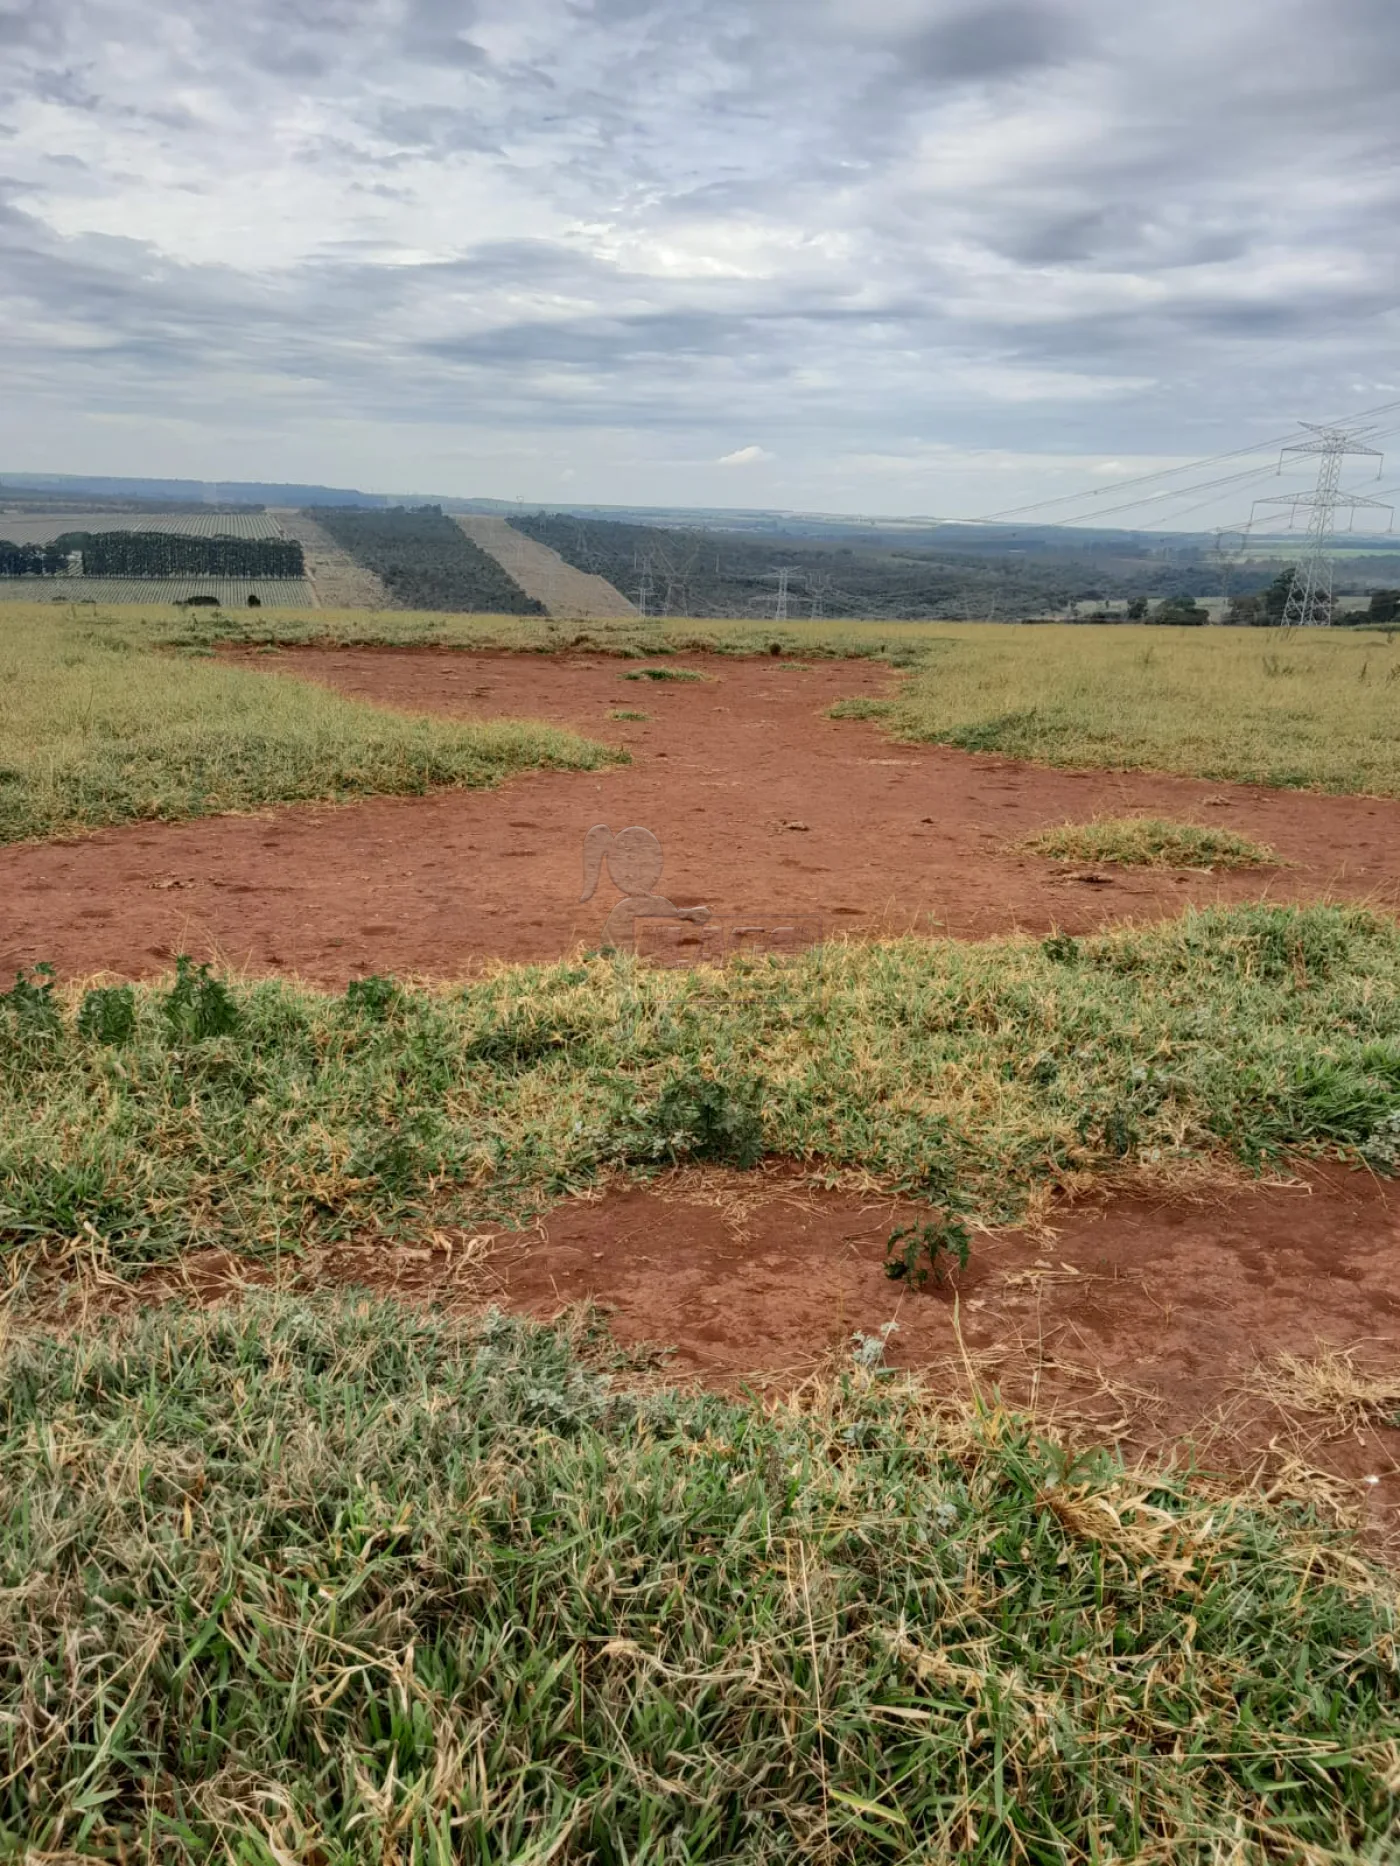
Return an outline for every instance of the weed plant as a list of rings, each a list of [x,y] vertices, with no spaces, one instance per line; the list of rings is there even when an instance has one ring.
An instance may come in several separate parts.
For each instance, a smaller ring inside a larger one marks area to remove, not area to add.
[[[859,1368],[770,1411],[712,1396],[634,1393],[608,1367],[607,1345],[492,1316],[471,1328],[369,1301],[257,1299],[225,1312],[165,1311],[102,1333],[12,1340],[0,1370],[0,1851],[31,1859],[449,1866],[449,1862],[896,1862],[935,1861],[1381,1862],[1392,1858],[1399,1811],[1400,1688],[1394,1591],[1307,1521],[1062,1451],[1004,1412],[934,1405],[915,1386]]]
[[[463,988],[427,990],[367,979],[337,998],[278,981],[236,984],[186,970],[171,983],[135,987],[133,1028],[48,980],[24,980],[0,1002],[0,1245],[12,1268],[87,1237],[118,1267],[209,1244],[252,1253],[420,1229],[425,1219],[471,1226],[514,1219],[608,1174],[709,1157],[746,1165],[765,1153],[803,1163],[817,1175],[849,1174],[993,1221],[1017,1218],[1037,1191],[1143,1162],[1162,1172],[1209,1156],[1257,1163],[1299,1148],[1390,1161],[1400,1104],[1400,926],[1357,909],[1251,906],[1192,913],[1172,923],[1076,939],[830,945],[788,961],[754,958],[691,973],[648,969],[629,958],[598,955],[549,967],[513,966]]]
[[[0,614],[0,843],[47,837],[133,820],[185,818],[297,800],[338,801],[375,794],[420,794],[441,786],[489,786],[526,767],[589,769],[625,755],[545,724],[522,721],[461,722],[407,715],[336,695],[313,684],[174,654],[158,654],[139,628],[109,614],[49,612],[40,624],[6,610]]]
[[[1180,868],[1236,869],[1279,864],[1274,850],[1230,831],[1175,822],[1160,818],[1158,817],[1101,818],[1082,824],[1068,823],[1042,831],[1015,846],[1027,852],[1057,859],[1132,866]]]

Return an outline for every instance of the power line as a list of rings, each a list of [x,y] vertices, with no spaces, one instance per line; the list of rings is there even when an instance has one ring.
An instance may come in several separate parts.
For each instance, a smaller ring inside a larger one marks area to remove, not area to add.
[[[1287,448],[1300,426],[1307,427],[1308,423],[1298,423],[1288,431],[1273,437],[1261,439],[1246,446],[1104,486],[1087,488],[983,515],[961,522],[974,523],[994,523],[1063,505],[1081,503],[1113,495],[1136,486],[1148,485],[1162,479],[1196,471],[1279,448]],[[1340,417],[1328,426],[1354,426],[1399,409],[1398,400]],[[1130,509],[1124,505],[1114,510]]]
[[[1275,496],[1255,503],[1288,505],[1294,518],[1301,509],[1309,512],[1308,540],[1304,555],[1295,568],[1285,604],[1282,627],[1330,626],[1333,618],[1334,580],[1332,545],[1337,508],[1344,505],[1354,511],[1360,507],[1379,508],[1382,502],[1338,490],[1343,463],[1347,456],[1362,455],[1384,460],[1382,451],[1367,444],[1362,432],[1338,427],[1316,427],[1312,427],[1313,439],[1292,443],[1283,452],[1318,458],[1318,480],[1314,493]]]

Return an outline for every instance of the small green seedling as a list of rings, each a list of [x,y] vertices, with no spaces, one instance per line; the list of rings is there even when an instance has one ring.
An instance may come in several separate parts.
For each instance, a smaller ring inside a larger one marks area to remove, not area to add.
[[[77,1017],[77,1030],[80,1037],[105,1045],[119,1045],[129,1041],[134,1032],[136,1023],[135,989],[128,984],[122,986],[90,989],[85,995]]]
[[[205,963],[196,968],[188,955],[178,955],[176,982],[164,1000],[163,1008],[173,1036],[178,1040],[198,1041],[235,1032],[240,1022],[237,1007],[225,984],[211,976],[209,965]]]
[[[32,976],[27,976],[24,970],[17,971],[13,988],[7,993],[0,993],[0,1010],[8,1011],[14,1018],[19,1032],[23,1035],[48,1035],[56,1033],[61,1027],[61,1015],[53,996],[55,981],[54,967],[47,963],[39,963],[33,969]]]
[[[400,1000],[401,994],[396,981],[388,977],[376,974],[362,979],[351,980],[347,987],[344,1000],[346,1009],[360,1013],[376,1021],[382,1021]]]
[[[955,1260],[959,1269],[966,1269],[970,1255],[970,1236],[965,1224],[955,1216],[945,1215],[936,1220],[896,1227],[888,1237],[885,1254],[885,1274],[892,1280],[907,1280],[914,1289],[922,1289],[931,1277],[936,1286],[942,1286],[948,1274],[948,1260]]]

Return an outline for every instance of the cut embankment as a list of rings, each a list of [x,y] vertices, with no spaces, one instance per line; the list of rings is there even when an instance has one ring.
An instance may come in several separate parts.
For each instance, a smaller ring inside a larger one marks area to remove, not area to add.
[[[528,768],[594,768],[622,755],[559,728],[527,721],[456,722],[395,712],[330,693],[307,683],[274,679],[192,658],[142,652],[101,618],[77,617],[0,635],[0,843],[54,837],[133,820],[191,818],[297,800],[338,801],[381,794],[420,794],[441,786],[486,786]]]
[[[1249,908],[1193,914],[1164,925],[1077,941],[902,942],[817,948],[793,962],[738,962],[723,971],[661,972],[606,955],[548,968],[511,968],[465,988],[434,993],[367,978],[335,998],[278,982],[229,986],[185,968],[173,986],[112,988],[87,999],[23,981],[0,1004],[0,1247],[18,1267],[88,1237],[110,1263],[136,1265],[200,1246],[267,1254],[440,1224],[472,1228],[522,1218],[576,1189],[682,1161],[788,1159],[830,1182],[846,1177],[989,1222],[1012,1222],[1049,1196],[1143,1164],[1164,1175],[1209,1159],[1255,1163],[1298,1150],[1365,1158],[1386,1171],[1400,1155],[1400,928],[1357,910]]]
[[[0,1370],[0,1844],[33,1857],[288,1860],[485,1859],[892,1862],[925,1859],[1348,1860],[1385,1858],[1400,1810],[1393,1764],[1400,1732],[1393,1587],[1312,1523],[1164,1476],[1074,1457],[1001,1409],[960,1410],[863,1367],[770,1411],[709,1397],[629,1390],[626,1365],[601,1340],[489,1318],[468,1327],[360,1299],[314,1305],[261,1298],[238,1311],[160,1314],[110,1333],[12,1341]]]

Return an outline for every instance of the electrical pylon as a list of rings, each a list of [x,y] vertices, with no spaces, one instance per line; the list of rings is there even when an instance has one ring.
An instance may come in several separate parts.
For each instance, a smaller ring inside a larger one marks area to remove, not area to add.
[[[776,571],[768,574],[768,579],[776,578],[777,586],[774,615],[775,623],[788,620],[789,584],[792,573],[790,567],[782,567]]]
[[[1319,458],[1317,487],[1311,494],[1283,495],[1255,501],[1257,505],[1289,505],[1291,525],[1301,509],[1309,512],[1307,545],[1293,573],[1282,619],[1282,628],[1330,626],[1333,618],[1334,582],[1332,547],[1338,507],[1350,509],[1353,529],[1356,510],[1363,508],[1385,509],[1394,512],[1381,502],[1338,490],[1343,463],[1350,454],[1384,459],[1383,452],[1365,443],[1365,431],[1305,424],[1315,438],[1284,447],[1280,457],[1280,471],[1286,455],[1311,455]]]

